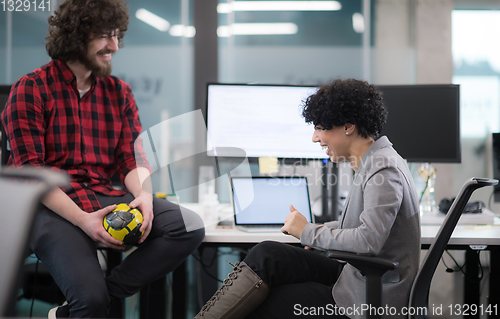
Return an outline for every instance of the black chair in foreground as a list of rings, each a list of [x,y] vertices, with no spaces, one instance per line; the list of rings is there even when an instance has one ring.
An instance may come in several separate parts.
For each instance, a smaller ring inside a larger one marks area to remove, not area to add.
[[[493,186],[498,184],[498,180],[481,178],[472,178],[465,183],[456,198],[449,210],[443,223],[439,230],[435,239],[428,251],[422,263],[412,286],[409,303],[409,307],[413,309],[425,309],[428,311],[420,311],[409,316],[410,319],[426,319],[431,318],[428,304],[430,285],[436,268],[461,215],[473,192],[477,189],[487,186]],[[375,257],[353,253],[340,251],[328,251],[327,256],[339,260],[345,261],[358,269],[366,278],[366,298],[367,304],[378,309],[382,304],[383,299],[381,278],[386,271],[395,269],[398,265],[398,263]],[[367,314],[368,319],[382,318],[379,314]]]
[[[0,229],[3,239],[0,243],[0,250],[2,254],[0,261],[0,317],[14,316],[14,311],[20,274],[25,256],[28,240],[36,211],[43,196],[55,187],[67,185],[68,177],[62,173],[48,171],[43,169],[23,168],[0,172],[0,199],[2,206],[0,213]]]

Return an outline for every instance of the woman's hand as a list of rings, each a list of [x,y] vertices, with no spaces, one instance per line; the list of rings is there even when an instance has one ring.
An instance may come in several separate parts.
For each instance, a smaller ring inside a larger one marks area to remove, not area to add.
[[[116,207],[116,205],[110,205],[99,210],[91,213],[85,213],[80,215],[78,222],[78,226],[93,240],[101,243],[107,247],[115,249],[124,250],[123,242],[120,241],[112,237],[105,229],[103,225],[103,220],[107,214],[113,211]]]
[[[144,235],[140,239],[138,243],[142,244],[149,234],[152,228],[153,214],[153,201],[152,194],[143,190],[129,205],[132,208],[138,208],[141,212],[143,216],[143,223],[140,229],[141,234],[144,230]]]
[[[291,205],[290,204],[290,209],[291,213],[287,216],[284,222],[284,226],[280,229],[284,234],[291,235],[299,239],[300,239],[302,232],[304,228],[308,222],[306,218]]]

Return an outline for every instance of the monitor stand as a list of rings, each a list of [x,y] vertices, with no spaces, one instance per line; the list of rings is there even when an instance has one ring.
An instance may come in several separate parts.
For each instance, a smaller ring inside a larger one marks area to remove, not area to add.
[[[338,181],[340,180],[337,175],[338,175],[338,164],[332,162],[329,160],[322,166],[322,210],[321,221],[329,221],[338,220],[340,213],[337,208],[338,186]]]

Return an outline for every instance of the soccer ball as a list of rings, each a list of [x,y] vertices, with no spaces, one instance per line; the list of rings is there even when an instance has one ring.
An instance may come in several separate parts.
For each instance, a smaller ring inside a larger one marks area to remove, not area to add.
[[[143,215],[137,208],[130,208],[126,203],[116,205],[118,206],[110,213],[106,215],[103,221],[103,225],[105,229],[111,236],[127,245],[135,245],[144,233],[139,232],[143,222]]]

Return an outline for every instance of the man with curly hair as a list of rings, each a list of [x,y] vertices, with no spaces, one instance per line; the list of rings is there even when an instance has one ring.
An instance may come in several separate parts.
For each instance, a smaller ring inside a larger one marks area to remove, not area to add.
[[[31,166],[48,168],[65,172],[70,175],[70,186],[52,191],[43,201],[45,210],[38,211],[29,246],[48,269],[67,300],[67,304],[49,311],[49,318],[69,317],[82,318],[107,318],[112,304],[120,304],[123,299],[136,293],[145,285],[160,278],[180,265],[201,242],[204,236],[204,228],[187,232],[183,220],[189,212],[170,202],[153,197],[149,177],[150,169],[138,138],[142,130],[137,107],[129,86],[121,80],[111,75],[111,58],[120,46],[129,21],[126,3],[121,0],[67,0],[62,2],[49,21],[49,31],[46,47],[52,61],[19,79],[13,86],[2,119],[12,151],[8,164],[14,167]],[[133,252],[104,279],[96,251],[96,243],[115,249],[124,250],[123,242],[113,238],[103,228],[103,218],[119,203],[128,203],[142,212],[144,220],[140,230],[144,232],[137,249]],[[111,186],[112,175],[117,175],[125,188],[118,190]]]
[[[379,136],[387,116],[380,91],[366,82],[352,79],[334,81],[321,87],[305,101],[302,114],[307,122],[314,124],[313,142],[320,144],[333,162],[348,161],[355,173],[347,201],[340,219],[320,225],[308,223],[305,217],[292,206],[282,228],[282,232],[300,239],[302,245],[320,250],[338,250],[372,255],[399,262],[397,269],[386,273],[382,278],[384,318],[404,319],[401,309],[408,305],[411,286],[418,270],[420,249],[420,232],[418,199],[410,172],[405,162],[393,148],[386,136]],[[310,250],[270,241],[265,241],[252,248],[244,260],[235,264],[232,271],[221,287],[205,305],[194,319],[237,318],[292,318],[296,316],[310,316],[316,318],[363,318],[367,317],[365,278],[358,270],[349,264],[345,265]]]

